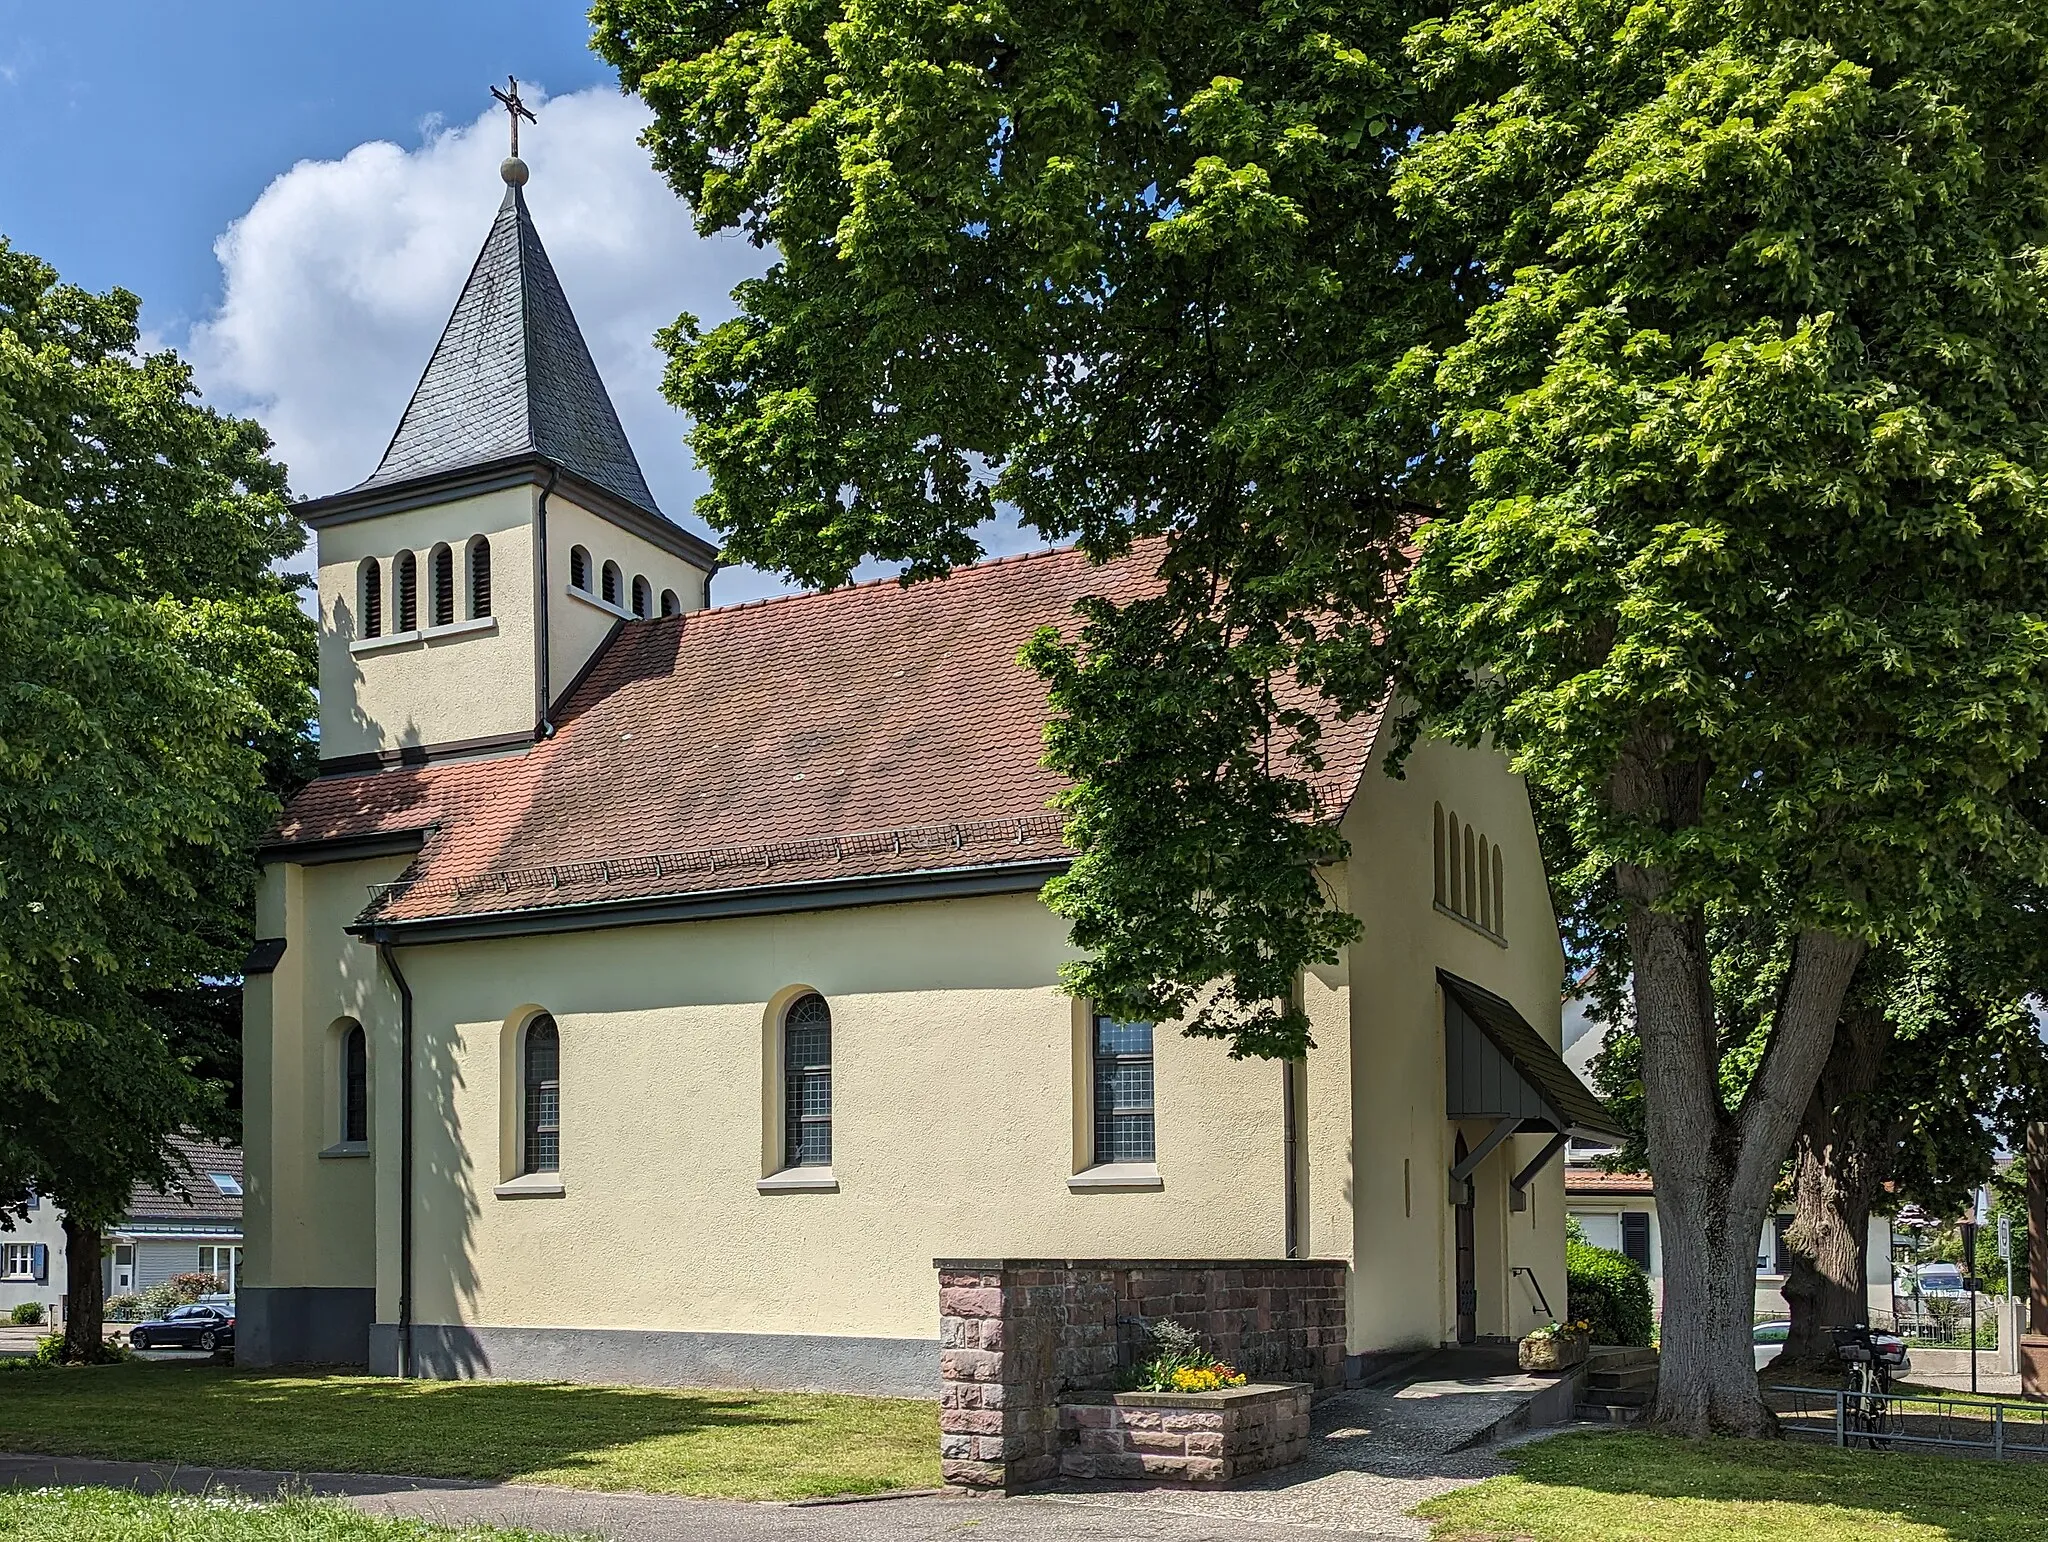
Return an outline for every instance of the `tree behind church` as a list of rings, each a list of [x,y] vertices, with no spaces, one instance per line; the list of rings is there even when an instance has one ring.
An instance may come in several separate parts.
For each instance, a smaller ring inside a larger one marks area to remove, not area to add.
[[[1194,1021],[1252,1053],[1298,1053],[1306,1034],[1287,988],[1349,938],[1307,869],[1336,846],[1306,830],[1315,721],[1281,705],[1290,678],[1363,710],[1395,675],[1436,732],[1501,745],[1617,885],[1644,1048],[1650,1151],[1669,1243],[1659,1422],[1690,1432],[1767,1430],[1750,1360],[1751,1249],[1866,941],[1971,903],[1962,869],[1982,854],[2036,872],[2040,839],[2005,791],[2047,732],[2048,499],[2042,488],[2048,337],[2038,19],[1983,0],[1926,9],[1516,0],[1460,6],[1192,4],[745,10],[665,0],[599,0],[599,46],[654,109],[653,156],[708,227],[747,227],[781,254],[725,325],[672,331],[669,386],[715,485],[703,508],[741,556],[833,583],[872,553],[932,574],[973,551],[968,529],[1006,499],[1042,534],[1112,551],[1136,533],[1166,536],[1166,593],[1092,615],[1077,647],[1041,642],[1080,858],[1049,894],[1091,956],[1069,982],[1118,1012]],[[1782,918],[1796,938],[1749,1093],[1732,1109],[1720,1097],[1709,906]],[[1383,555],[1414,518],[1428,518],[1397,618]]]
[[[139,353],[136,298],[120,291],[98,296],[60,283],[49,267],[0,243],[0,885],[0,1215],[16,1215],[31,1188],[64,1206],[69,1256],[67,1354],[97,1356],[101,1323],[102,1229],[126,1210],[130,1186],[168,1178],[166,1136],[178,1130],[233,1137],[239,1062],[232,985],[249,941],[255,841],[308,762],[314,628],[296,603],[296,580],[270,570],[303,543],[262,430],[197,406],[187,368],[170,353]]]

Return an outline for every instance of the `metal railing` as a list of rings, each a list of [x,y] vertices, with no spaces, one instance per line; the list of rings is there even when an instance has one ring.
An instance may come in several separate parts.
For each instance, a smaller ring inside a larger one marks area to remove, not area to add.
[[[2048,1404],[2039,1407],[1891,1392],[1878,1397],[1843,1388],[1766,1385],[1760,1389],[1788,1435],[1850,1447],[1876,1449],[1921,1446],[1979,1453],[1996,1458],[2048,1458]]]

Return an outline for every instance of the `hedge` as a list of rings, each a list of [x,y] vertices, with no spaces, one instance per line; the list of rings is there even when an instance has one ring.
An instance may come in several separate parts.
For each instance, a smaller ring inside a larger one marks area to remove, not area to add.
[[[1650,1282],[1642,1269],[1620,1252],[1580,1242],[1568,1242],[1566,1252],[1569,1318],[1588,1321],[1593,1343],[1610,1345],[1649,1346],[1654,1326]]]

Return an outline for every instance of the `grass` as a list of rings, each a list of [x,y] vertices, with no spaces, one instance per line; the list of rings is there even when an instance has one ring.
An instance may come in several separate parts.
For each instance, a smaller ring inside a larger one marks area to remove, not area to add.
[[[1434,1542],[1737,1542],[2037,1542],[2048,1533],[2048,1465],[1888,1453],[1861,1453],[1787,1442],[1689,1441],[1634,1432],[1566,1435],[1514,1451],[1515,1472],[1424,1503],[1416,1513],[1435,1523]]]
[[[936,1407],[928,1402],[835,1395],[673,1390],[514,1382],[408,1382],[342,1375],[290,1376],[175,1363],[136,1363],[89,1368],[12,1370],[0,1375],[0,1450],[289,1471],[335,1471],[519,1481],[566,1486],[762,1500],[935,1486],[939,1482]]]
[[[549,1542],[535,1533],[485,1528],[451,1528],[417,1521],[374,1518],[335,1503],[297,1498],[259,1504],[228,1494],[143,1496],[129,1491],[104,1488],[50,1488],[34,1490],[0,1490],[0,1537],[10,1542],[251,1542]]]

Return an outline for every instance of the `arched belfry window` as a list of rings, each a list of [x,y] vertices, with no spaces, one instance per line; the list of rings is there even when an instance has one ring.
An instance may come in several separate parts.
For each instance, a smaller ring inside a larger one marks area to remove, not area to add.
[[[491,552],[489,540],[480,534],[471,541],[468,551],[468,569],[470,604],[469,615],[472,620],[492,616]]]
[[[345,1143],[362,1144],[368,1141],[368,1077],[366,1032],[360,1024],[351,1024],[343,1034],[342,1057],[342,1139]]]
[[[417,563],[415,553],[405,550],[395,558],[395,572],[396,630],[401,633],[411,632],[418,629]]]
[[[1433,814],[1434,862],[1434,875],[1433,898],[1436,905],[1448,907],[1446,832],[1445,814],[1441,803],[1435,803]]]
[[[359,596],[360,636],[365,639],[377,638],[383,634],[383,578],[381,565],[375,557],[363,559],[359,572]]]
[[[570,587],[586,592],[591,592],[591,558],[587,550],[579,545],[571,548],[570,557]]]
[[[675,590],[665,589],[661,593],[659,614],[663,617],[671,617],[680,614],[680,602]]]
[[[824,998],[814,993],[798,998],[785,1012],[783,1030],[785,1097],[785,1164],[790,1167],[830,1165],[832,1160],[831,1037],[831,1012]]]
[[[1505,940],[1504,905],[1504,871],[1500,846],[1494,845],[1492,852],[1492,886],[1493,890],[1492,929],[1497,936]]]
[[[540,1015],[527,1026],[522,1049],[523,1109],[523,1168],[528,1174],[559,1171],[560,1137],[560,1051],[558,1027],[551,1016]]]
[[[603,565],[601,576],[602,580],[601,597],[607,603],[615,606],[622,605],[622,580],[621,571],[616,562],[607,560]]]
[[[639,619],[645,619],[652,613],[652,592],[648,581],[644,576],[636,575],[631,583],[631,609],[634,616]]]
[[[454,559],[451,548],[446,543],[435,546],[430,555],[431,592],[430,624],[437,627],[452,625],[456,618]]]

